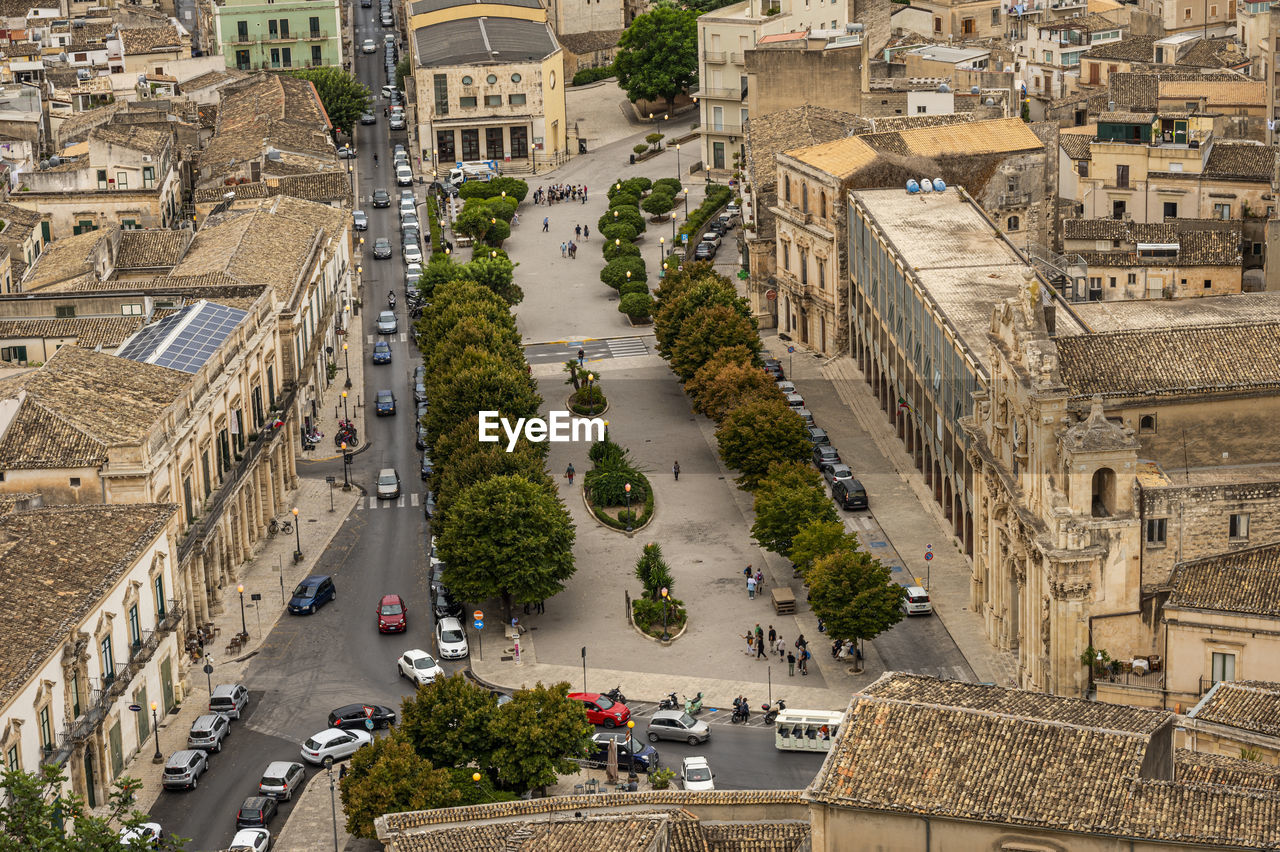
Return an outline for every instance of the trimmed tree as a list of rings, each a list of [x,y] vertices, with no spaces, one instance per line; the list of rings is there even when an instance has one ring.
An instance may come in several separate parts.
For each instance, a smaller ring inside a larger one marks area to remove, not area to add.
[[[789,557],[795,567],[803,576],[817,559],[845,549],[853,551],[858,549],[858,539],[855,533],[847,532],[840,520],[811,520],[801,525],[793,538]]]
[[[613,241],[604,243],[602,253],[606,263],[621,257],[630,256],[640,258],[640,250],[638,246],[633,243],[622,241]]]
[[[805,524],[817,521],[837,522],[836,509],[824,490],[822,478],[809,464],[796,461],[773,464],[754,493],[755,520],[752,527],[752,536],[764,549],[789,557],[795,536]]]
[[[718,352],[726,348],[745,347],[754,352],[758,352],[761,346],[755,319],[743,316],[737,306],[713,305],[699,308],[682,323],[680,334],[671,347],[670,365],[674,372],[684,380],[689,379]]]
[[[647,224],[637,205],[614,206],[597,220],[597,231],[603,234],[606,228],[614,224],[628,224],[633,227],[637,235],[642,233],[647,229]],[[614,216],[615,211],[618,215]]]
[[[638,235],[634,227],[627,223],[608,224],[601,232],[603,236],[606,240],[611,242],[616,239],[620,239],[624,242],[632,242],[636,239]]]
[[[781,397],[781,393],[773,379],[760,368],[751,363],[752,354],[746,346],[733,346],[718,353],[696,371],[686,384],[686,391],[691,398],[694,410],[720,422],[734,408],[750,399]],[[727,363],[724,359],[727,352],[741,360]]]
[[[641,202],[641,206],[644,211],[655,217],[661,217],[670,211],[675,204],[673,196],[660,191],[654,191]]]
[[[625,281],[619,286],[618,291],[620,296],[625,296],[634,293],[642,293],[649,294],[648,285],[643,281],[634,280],[634,275],[633,279]]]
[[[696,13],[671,6],[662,6],[636,17],[621,35],[614,65],[620,86],[631,101],[665,101],[668,113],[673,112],[676,97],[696,83],[698,70]]]
[[[460,267],[458,277],[475,282],[496,294],[509,306],[513,306],[522,301],[523,295],[521,288],[514,284],[514,269],[516,265],[501,251],[496,258],[488,252],[475,252],[476,258]],[[497,224],[491,226],[491,233],[497,229],[499,225],[506,227],[499,219]]]
[[[640,321],[649,319],[652,313],[653,301],[651,296],[647,293],[630,293],[621,297],[619,304],[619,311],[625,314],[633,320]]]
[[[647,279],[645,263],[642,258],[636,255],[621,255],[609,261],[601,271],[600,278],[603,283],[615,289],[619,289],[623,285],[629,281],[645,283]],[[630,279],[626,275],[631,272]]]
[[[789,461],[804,462],[811,456],[811,448],[803,420],[790,409],[782,399],[761,399],[746,402],[729,413],[716,432],[721,459],[731,468],[739,471],[738,484],[747,489],[754,489],[774,463]]]
[[[526,370],[514,367],[495,354],[468,349],[450,373],[427,376],[428,395],[432,402],[425,419],[432,445],[436,438],[480,411],[499,411],[509,418],[535,417],[542,403]]]
[[[817,559],[806,574],[812,611],[825,623],[827,636],[858,640],[871,639],[898,623],[903,617],[901,605],[906,589],[890,580],[890,570],[866,552],[842,549],[834,553]]]
[[[688,317],[704,306],[721,305],[732,306],[743,318],[750,317],[750,310],[744,299],[739,298],[733,284],[723,277],[708,271],[704,268],[699,278],[689,279],[683,276],[684,269],[664,276],[657,294],[657,308],[655,312],[655,333],[660,354],[669,360],[672,356],[673,345],[682,335],[683,324]],[[747,344],[748,350],[755,352],[759,350],[759,343],[753,345]]]
[[[474,803],[477,798],[475,787],[468,779],[464,786],[459,784],[454,771],[435,768],[432,763],[417,755],[412,745],[398,734],[375,739],[369,746],[359,749],[351,758],[347,772],[340,785],[342,801],[346,815],[346,830],[354,836],[364,838],[376,838],[374,820],[387,813],[453,807]]]

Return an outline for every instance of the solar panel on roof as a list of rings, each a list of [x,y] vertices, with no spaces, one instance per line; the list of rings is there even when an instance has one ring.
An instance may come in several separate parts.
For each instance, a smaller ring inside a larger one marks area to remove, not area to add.
[[[123,345],[118,353],[120,357],[192,373],[197,372],[247,315],[246,311],[202,300],[140,330]]]

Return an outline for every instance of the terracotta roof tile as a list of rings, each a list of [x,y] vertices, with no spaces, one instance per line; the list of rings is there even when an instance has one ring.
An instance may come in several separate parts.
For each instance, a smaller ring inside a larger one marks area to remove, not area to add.
[[[217,113],[217,130],[200,157],[201,168],[211,169],[215,177],[226,167],[263,157],[268,147],[329,161],[337,168],[336,150],[329,134],[330,124],[313,86],[307,81],[291,76],[264,72],[223,92]]]
[[[192,239],[194,233],[189,229],[166,230],[162,229],[138,229],[121,231],[120,242],[115,259],[115,268],[123,270],[165,268],[173,267],[180,261]]]
[[[1123,238],[1126,242],[1178,244],[1178,251],[1175,257],[1143,257],[1133,248],[1108,251],[1080,251],[1079,253],[1091,267],[1098,266],[1131,267],[1151,266],[1166,267],[1218,266],[1239,267],[1243,260],[1240,229],[1220,229],[1197,231],[1178,231],[1171,225],[1156,222],[1154,227],[1138,230]]]
[[[1218,682],[1189,715],[1200,720],[1218,723],[1275,737],[1280,735],[1280,682],[1238,681],[1234,682]],[[1270,767],[1276,774],[1275,790],[1280,793],[1280,767]]]
[[[1276,169],[1277,150],[1271,146],[1242,143],[1215,142],[1204,165],[1203,172],[1204,176],[1220,179],[1248,180],[1270,182]]]
[[[1081,59],[1094,59],[1128,61],[1139,61],[1152,62],[1154,57],[1154,36],[1132,35],[1118,41],[1110,42],[1094,47],[1082,54]]]
[[[61,238],[50,243],[36,259],[24,281],[24,289],[33,290],[94,272],[90,259],[95,249],[102,240],[111,239],[113,229],[107,228]]]
[[[814,145],[848,136],[854,129],[865,129],[867,125],[864,120],[853,114],[810,105],[797,107],[751,119],[747,129],[747,153],[757,191],[768,191],[776,185],[776,163],[774,157],[776,153]]]
[[[164,50],[180,49],[182,43],[181,36],[176,28],[171,25],[133,28],[121,28],[120,35],[126,55],[133,56]]]
[[[557,34],[556,38],[567,52],[577,55],[582,55],[598,51],[615,48],[624,30],[612,30]]]
[[[157,157],[162,155],[172,138],[172,134],[149,127],[131,124],[108,124],[93,129],[89,134],[89,140],[124,147]]]
[[[1059,137],[1059,144],[1064,153],[1073,161],[1091,160],[1091,144],[1093,140],[1092,136],[1085,134],[1061,133]]]
[[[0,707],[10,701],[46,663],[50,657],[162,533],[178,509],[174,504],[130,504],[126,505],[58,506],[0,515],[0,581],[6,589],[6,612],[0,628]]]
[[[1181,563],[1175,567],[1169,581],[1173,591],[1167,605],[1172,606],[1280,617],[1280,544],[1273,543]],[[1251,358],[1243,357],[1231,366],[1238,371],[1247,373]],[[1275,366],[1275,346],[1273,342],[1271,366]]]
[[[786,152],[786,155],[842,179],[850,176],[876,160],[876,151],[858,136],[843,138]]]
[[[1185,52],[1177,58],[1175,64],[1184,67],[1217,68],[1236,68],[1247,67],[1250,63],[1249,57],[1235,44],[1233,39],[1201,39],[1192,44]]]
[[[99,346],[112,350],[143,325],[141,317],[110,316],[44,319],[0,319],[0,341],[22,338],[68,339],[76,345],[90,349]]]
[[[1176,749],[1175,754],[1175,769],[1178,780],[1184,782],[1262,790],[1274,793],[1280,792],[1280,767],[1253,761],[1219,755]],[[1221,682],[1214,688],[1250,686],[1256,685],[1276,689],[1280,685],[1273,683]],[[1272,715],[1268,722],[1271,728],[1269,733],[1274,734],[1275,711],[1280,710],[1273,702],[1271,708]],[[1210,695],[1202,700],[1201,706],[1214,694],[1212,689]],[[1229,721],[1224,723],[1237,727],[1241,727]],[[1200,718],[1199,714],[1192,713],[1188,714]]]
[[[327,203],[350,200],[351,191],[348,177],[339,171],[301,174],[267,178],[262,181],[235,185],[234,187],[210,186],[197,189],[194,193],[194,204],[222,202],[227,191],[234,191],[238,199],[267,198],[279,195],[285,195],[305,200]]]

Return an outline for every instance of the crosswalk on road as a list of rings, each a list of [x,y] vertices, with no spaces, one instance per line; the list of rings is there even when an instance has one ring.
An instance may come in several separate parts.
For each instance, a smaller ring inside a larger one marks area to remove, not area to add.
[[[383,500],[373,496],[368,496],[360,503],[356,507],[361,510],[366,509],[395,508],[416,507],[420,506],[421,495],[417,493],[403,494],[395,500]]]
[[[611,356],[615,358],[647,355],[649,350],[644,340],[639,337],[629,337],[627,338],[612,338],[607,341],[608,348]]]

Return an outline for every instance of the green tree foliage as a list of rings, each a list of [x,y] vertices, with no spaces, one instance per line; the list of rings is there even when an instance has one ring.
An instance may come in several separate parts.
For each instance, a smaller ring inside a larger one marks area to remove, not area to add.
[[[628,208],[638,208],[642,193],[630,187],[624,187],[624,189],[613,196],[609,200],[609,210]],[[612,216],[611,211],[608,215]]]
[[[865,552],[843,549],[817,559],[806,574],[812,611],[825,622],[827,635],[832,637],[859,640],[871,639],[899,622],[903,617],[901,605],[906,589],[891,581],[889,569]]]
[[[633,146],[633,152],[637,154],[637,155],[646,153],[649,149],[649,147],[643,143],[639,143]]]
[[[619,286],[618,290],[620,297],[626,296],[635,293],[641,293],[649,295],[648,285],[643,281],[639,281],[635,280],[633,275],[633,280],[625,281]]]
[[[665,134],[655,132],[646,135],[645,140],[651,148],[658,148],[661,141],[665,138]]]
[[[806,523],[817,521],[837,522],[835,506],[827,495],[821,475],[805,462],[791,461],[773,464],[754,492],[755,520],[752,527],[752,536],[764,549],[786,556],[790,554],[795,536]]]
[[[640,249],[636,244],[624,241],[613,241],[604,243],[602,255],[607,263],[622,257],[631,257],[640,258]]]
[[[500,326],[479,317],[465,317],[447,330],[443,336],[432,341],[423,359],[429,376],[448,373],[454,364],[461,360],[468,347],[493,354],[517,368],[523,368],[525,361],[519,338],[510,327]]]
[[[484,238],[486,243],[493,246],[501,246],[504,241],[510,237],[511,229],[507,221],[494,216],[495,220],[491,225]]]
[[[482,601],[497,596],[502,598],[506,622],[510,620],[513,603],[532,603],[548,598],[563,589],[564,583],[575,572],[572,548],[575,532],[567,511],[552,488],[517,476],[501,475],[471,485],[459,493],[450,510],[449,523],[436,543],[446,564],[444,583],[463,600]],[[507,417],[530,416],[507,413]],[[513,410],[497,406],[500,411],[509,412]]]
[[[670,177],[656,179],[652,185],[652,191],[657,192],[662,191],[675,197],[681,194],[683,188],[679,179]]]
[[[774,380],[752,361],[753,354],[747,346],[731,346],[718,352],[706,363],[696,371],[686,384],[686,391],[692,400],[694,410],[720,423],[733,408],[748,400],[759,398],[780,398],[781,394]],[[729,358],[741,360],[725,360]]]
[[[644,211],[656,217],[662,216],[669,212],[675,205],[673,196],[664,192],[654,191],[642,201],[641,206]]]
[[[587,68],[579,69],[573,76],[571,85],[576,86],[581,86],[585,85],[614,76],[615,72],[612,64],[606,66],[595,68]]]
[[[495,258],[488,252],[475,252],[475,259],[461,266],[459,277],[476,283],[496,294],[509,306],[513,306],[523,299],[523,291],[514,282],[514,269],[516,265],[500,252]]]
[[[601,271],[600,278],[603,283],[617,290],[629,280],[634,282],[647,282],[646,266],[642,258],[636,255],[621,255],[609,261]],[[629,271],[631,274],[629,279],[627,275]]]
[[[429,348],[432,340],[443,337],[451,327],[466,317],[481,317],[498,326],[515,329],[515,321],[505,301],[497,294],[473,281],[456,278],[438,286],[435,290],[430,311],[425,313],[420,324],[424,331],[425,345]]]
[[[431,258],[419,279],[418,286],[419,291],[428,301],[433,298],[436,288],[445,283],[459,278],[460,265],[456,264],[445,254]]]
[[[431,403],[425,420],[432,445],[436,438],[480,411],[498,411],[508,418],[535,417],[542,401],[525,369],[514,367],[497,355],[468,349],[449,373],[428,375],[426,382]]]
[[[147,815],[133,809],[133,802],[141,785],[137,780],[124,776],[117,779],[103,811],[91,812],[80,797],[62,793],[66,777],[56,766],[44,766],[37,774],[15,769],[4,771],[0,779],[0,852],[125,852],[129,850],[183,850],[187,841],[173,836],[163,839],[157,847],[138,840],[127,845],[120,839],[120,827],[135,828],[152,819]]]
[[[624,242],[634,242],[638,235],[634,228],[629,224],[625,223],[609,224],[601,232],[605,240],[612,242],[616,239],[620,239]]]
[[[432,763],[415,753],[413,746],[403,736],[397,735],[374,739],[372,744],[359,750],[352,756],[346,775],[341,783],[341,798],[346,818],[346,830],[355,837],[376,838],[374,821],[385,813],[463,806],[476,794],[469,781],[462,786],[452,770],[435,768]]]
[[[459,673],[444,677],[437,677],[432,683],[419,686],[416,692],[402,700],[399,732],[411,744],[417,756],[435,766],[467,767],[473,765],[484,767],[489,765],[494,744],[488,734],[493,715],[499,710],[495,695],[468,680]]]
[[[625,314],[633,320],[647,320],[651,315],[653,307],[653,298],[647,293],[630,293],[621,297],[619,303],[619,311]]]
[[[637,16],[621,35],[614,65],[618,75],[619,85],[631,101],[665,101],[669,112],[674,111],[675,98],[696,84],[698,70],[696,13],[674,8],[658,8],[648,13]]]
[[[703,307],[719,305],[731,306],[744,318],[750,317],[750,310],[744,299],[739,297],[732,283],[703,266],[699,277],[691,279],[685,276],[685,270],[669,274],[663,280],[658,292],[658,305],[655,314],[655,333],[660,354],[669,360],[672,356],[674,343],[682,336],[683,325],[688,317]],[[748,349],[754,352],[760,347],[747,344]]]
[[[689,379],[718,352],[726,348],[745,347],[754,352],[758,352],[761,345],[755,318],[743,316],[740,307],[720,304],[704,306],[693,313],[682,323],[680,334],[671,347],[670,365],[675,373],[684,380]]]
[[[411,60],[409,54],[406,52],[397,63],[395,69],[395,86],[399,91],[404,92],[405,88],[404,82],[405,78],[411,76],[412,72]]]
[[[539,683],[533,688],[519,691],[494,716],[489,732],[495,744],[492,759],[499,783],[505,788],[522,792],[542,788],[554,783],[560,775],[575,771],[578,767],[567,758],[585,756],[594,728],[588,721],[582,703],[567,697],[570,687],[565,681],[549,687]]]
[[[801,525],[793,538],[790,554],[790,558],[797,570],[804,575],[817,559],[845,549],[855,551],[859,548],[856,533],[846,532],[842,523],[838,520],[811,520]]]
[[[716,432],[720,455],[726,465],[739,471],[738,484],[747,489],[754,489],[774,463],[789,461],[803,462],[811,456],[811,450],[803,420],[790,409],[782,399],[765,399],[748,401],[729,413]]]
[[[458,214],[454,222],[454,230],[477,241],[482,241],[490,228],[490,219],[494,218],[488,208],[481,200],[473,199],[464,204],[463,208]]]
[[[471,485],[498,476],[519,476],[531,482],[551,485],[545,470],[544,444],[531,444],[522,439],[511,453],[505,452],[505,444],[480,443],[474,439],[476,434],[473,425],[467,452],[440,457],[448,459],[448,464],[438,468],[435,479],[437,507],[432,519],[433,530],[438,533],[448,526],[452,506],[455,498]]]
[[[597,222],[597,232],[604,234],[604,229],[614,224],[629,224],[634,228],[637,235],[643,233],[647,227],[646,220],[636,205],[625,205],[612,208],[600,217]],[[618,215],[614,216],[615,211]]]
[[[645,596],[655,601],[661,600],[661,590],[666,587],[669,595],[674,594],[674,580],[669,567],[664,558],[660,545],[656,543],[650,543],[645,545],[635,568],[635,574],[642,584]]]
[[[500,198],[503,192],[517,203],[523,201],[528,192],[528,185],[525,181],[510,177],[499,177],[489,181],[473,180],[464,182],[459,189],[459,196],[465,200],[474,198],[483,199]]]
[[[370,108],[372,96],[369,90],[351,73],[334,66],[317,67],[290,72],[293,76],[308,80],[314,85],[318,96],[330,120],[336,129],[349,134],[362,114]]]

